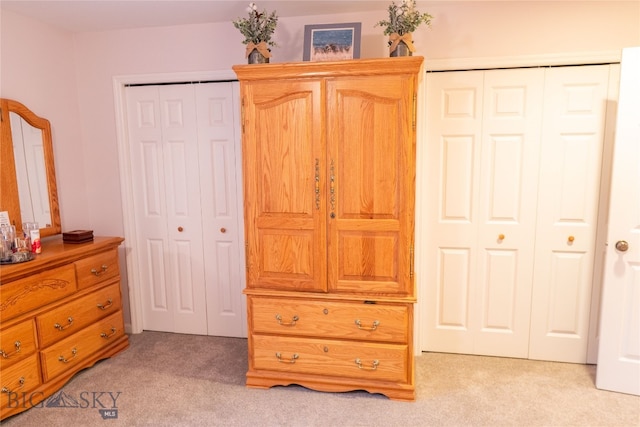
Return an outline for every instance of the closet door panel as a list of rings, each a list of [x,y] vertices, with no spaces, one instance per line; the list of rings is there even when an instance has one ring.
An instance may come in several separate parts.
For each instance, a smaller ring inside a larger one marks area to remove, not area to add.
[[[206,334],[206,316],[205,287],[198,169],[191,166],[198,163],[198,154],[193,86],[186,85],[175,86],[149,86],[133,87],[127,89],[131,156],[135,168],[134,191],[136,202],[137,239],[140,250],[140,265],[145,266],[141,273],[144,299],[143,314],[145,329],[185,333]]]
[[[427,215],[425,219],[426,231],[422,237],[431,243],[426,245],[424,258],[415,260],[428,285],[424,296],[426,316],[423,339],[426,346],[425,350],[465,353],[474,353],[474,342],[472,316],[473,305],[476,300],[479,279],[476,273],[477,255],[476,245],[477,240],[478,194],[479,189],[482,122],[482,108],[484,73],[479,72],[427,73],[426,82],[426,116],[428,120],[426,143],[427,169],[425,173],[425,191],[428,195],[429,204],[424,208]]]
[[[478,222],[478,259],[477,270],[479,291],[474,320],[476,335],[474,348],[476,353],[514,357],[527,357],[529,330],[537,200],[541,110],[545,70],[537,69],[487,71],[484,76],[482,142],[480,166],[480,181]]]
[[[609,65],[585,67],[566,67],[547,70],[541,163],[540,187],[545,189],[540,198],[537,226],[535,284],[533,295],[530,358],[581,363],[586,362],[592,284],[602,160]]]
[[[243,236],[240,219],[242,215],[240,170],[242,165],[236,163],[240,153],[239,134],[239,109],[237,103],[237,83],[200,84],[196,86],[196,107],[198,123],[199,166],[200,178],[204,241],[207,309],[208,335],[240,337],[246,336],[246,310],[242,294],[245,278],[243,274]]]

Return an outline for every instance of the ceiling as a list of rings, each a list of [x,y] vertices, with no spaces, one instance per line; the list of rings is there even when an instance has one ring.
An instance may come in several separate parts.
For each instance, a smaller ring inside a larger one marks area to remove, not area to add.
[[[120,29],[219,22],[228,22],[244,16],[250,0],[69,0],[0,0],[0,9],[11,11],[72,32],[106,31]],[[311,0],[290,0],[264,1],[256,0],[259,10],[276,11],[279,17],[322,15],[385,9],[390,0],[379,1],[359,0],[352,1],[338,0],[315,1]]]

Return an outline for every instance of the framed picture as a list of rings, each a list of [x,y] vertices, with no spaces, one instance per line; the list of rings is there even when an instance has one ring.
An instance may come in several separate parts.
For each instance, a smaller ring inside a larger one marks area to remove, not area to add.
[[[350,59],[359,59],[360,53],[361,23],[343,23],[339,24],[331,24],[305,25],[303,57],[303,61],[330,61]]]

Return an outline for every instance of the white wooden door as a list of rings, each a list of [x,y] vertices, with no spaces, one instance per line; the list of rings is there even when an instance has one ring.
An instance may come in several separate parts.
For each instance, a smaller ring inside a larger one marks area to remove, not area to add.
[[[429,241],[421,270],[427,274],[427,302],[424,342],[427,350],[522,357],[527,355],[530,312],[530,298],[537,189],[540,112],[544,71],[537,69],[524,69],[428,74],[427,79],[427,146],[428,166],[426,191],[431,195],[426,234]]]
[[[233,101],[239,99],[239,83],[230,83],[202,84],[196,86],[196,104],[198,127],[199,162],[201,194],[203,244],[205,264],[207,315],[208,335],[246,337],[246,320],[245,299],[241,293],[245,283],[242,216],[241,179],[239,113],[238,102]]]
[[[608,87],[609,65],[549,68],[546,72],[543,127],[540,164],[540,189],[535,242],[535,269],[533,279],[531,334],[529,357],[535,359],[580,363],[586,363],[595,252],[600,184]]]
[[[640,79],[640,47],[623,50],[616,134],[610,202],[607,247],[601,311],[600,337],[596,383],[597,388],[640,395]]]
[[[143,300],[143,329],[198,334],[207,334],[206,301],[200,195],[198,168],[199,158],[197,140],[194,87],[190,85],[170,85],[166,86],[140,86],[127,88],[127,110],[136,217],[136,243],[138,247],[140,272]]]

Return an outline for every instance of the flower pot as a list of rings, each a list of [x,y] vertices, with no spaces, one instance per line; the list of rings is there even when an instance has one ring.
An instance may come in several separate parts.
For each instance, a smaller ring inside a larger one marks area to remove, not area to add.
[[[266,57],[262,54],[256,49],[254,49],[249,53],[248,58],[248,64],[256,64],[269,63],[269,58]]]
[[[412,52],[404,41],[400,41],[396,47],[396,49],[390,53],[390,57],[412,56]]]

